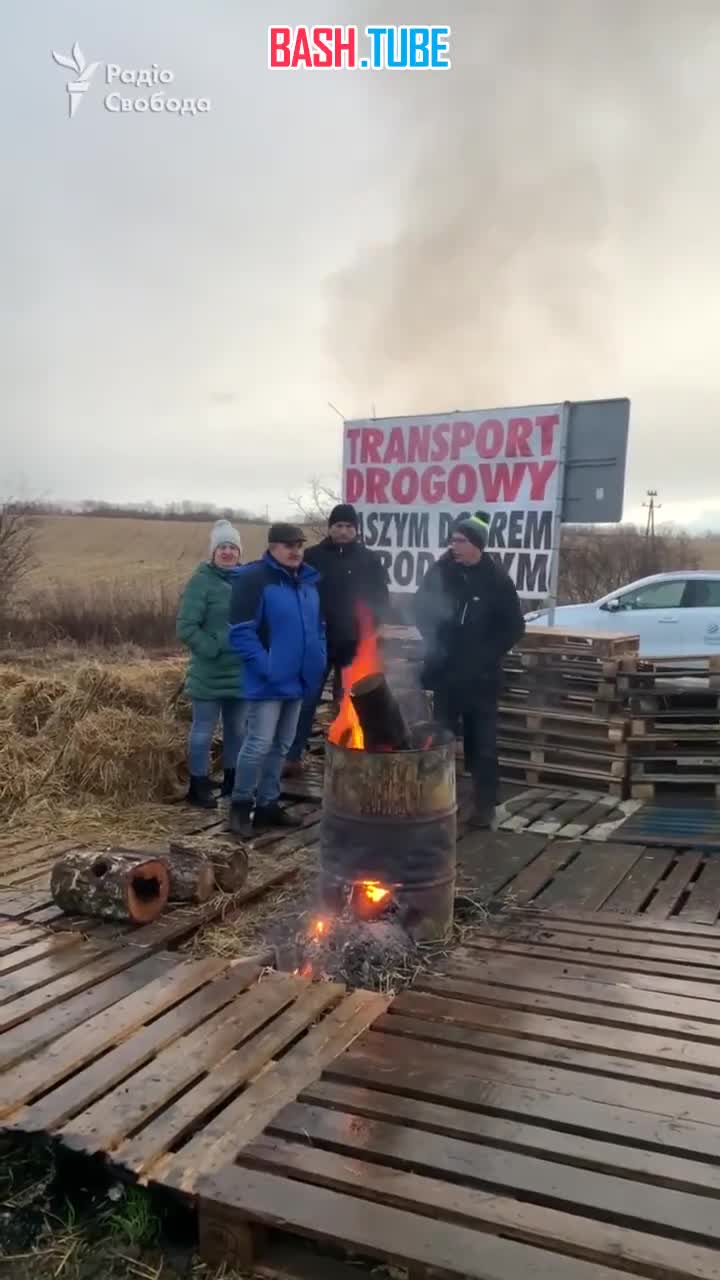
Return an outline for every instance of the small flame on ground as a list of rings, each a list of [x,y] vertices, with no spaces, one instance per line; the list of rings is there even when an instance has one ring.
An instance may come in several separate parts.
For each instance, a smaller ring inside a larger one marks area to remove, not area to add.
[[[370,902],[376,905],[385,901],[390,895],[390,890],[377,881],[362,881],[360,886]]]
[[[383,664],[380,656],[377,637],[371,612],[366,606],[359,604],[356,608],[359,637],[357,652],[353,661],[342,673],[343,695],[339,712],[328,732],[328,738],[333,744],[359,750],[364,749],[364,735],[350,697],[350,691],[353,685],[363,677],[383,671]]]
[[[319,919],[313,923],[311,931],[312,936],[321,937],[325,934],[327,927],[327,923],[323,919]]]

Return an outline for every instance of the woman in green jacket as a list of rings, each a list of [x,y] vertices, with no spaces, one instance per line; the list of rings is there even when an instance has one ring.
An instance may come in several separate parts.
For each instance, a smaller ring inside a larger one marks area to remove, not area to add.
[[[222,715],[224,775],[221,796],[232,794],[236,762],[243,735],[244,718],[242,690],[242,662],[230,649],[227,641],[231,592],[231,571],[240,563],[242,552],[240,535],[227,520],[218,520],[211,531],[209,561],[201,563],[190,578],[181,597],[177,620],[177,636],[191,652],[185,688],[192,701],[193,716],[189,739],[190,803],[205,808],[214,808],[218,805],[209,779],[211,742],[219,716]]]

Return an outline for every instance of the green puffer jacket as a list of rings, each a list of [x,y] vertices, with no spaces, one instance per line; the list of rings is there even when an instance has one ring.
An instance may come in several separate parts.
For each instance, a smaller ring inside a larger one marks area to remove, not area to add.
[[[188,582],[181,597],[177,620],[177,636],[191,653],[185,688],[191,699],[212,700],[242,697],[242,662],[238,655],[231,651],[228,644],[228,629],[231,594],[231,579],[227,572],[207,563],[201,563]]]

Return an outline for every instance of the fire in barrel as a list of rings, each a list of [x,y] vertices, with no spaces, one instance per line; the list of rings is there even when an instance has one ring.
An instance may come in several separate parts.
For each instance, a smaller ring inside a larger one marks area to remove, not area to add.
[[[456,821],[455,749],[453,736],[428,722],[409,726],[384,676],[382,660],[370,617],[360,614],[360,641],[356,658],[344,674],[344,691],[340,710],[328,733],[321,832],[322,895],[327,908],[335,912],[350,908],[359,919],[375,919],[390,913],[416,941],[444,938],[452,926],[454,900]]]

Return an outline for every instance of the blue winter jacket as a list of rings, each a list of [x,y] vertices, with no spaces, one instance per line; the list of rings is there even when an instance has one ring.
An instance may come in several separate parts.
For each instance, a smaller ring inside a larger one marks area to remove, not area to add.
[[[325,629],[317,587],[321,575],[303,563],[296,575],[282,567],[268,552],[261,560],[232,570],[229,639],[231,649],[242,657],[244,669],[242,696],[250,701],[302,699],[306,693],[320,688],[326,669],[326,650]]]

